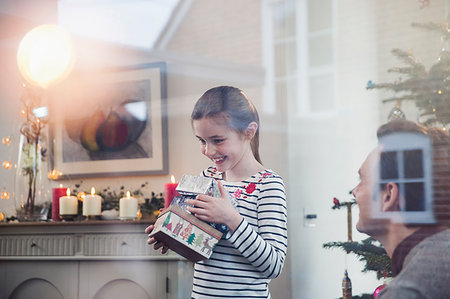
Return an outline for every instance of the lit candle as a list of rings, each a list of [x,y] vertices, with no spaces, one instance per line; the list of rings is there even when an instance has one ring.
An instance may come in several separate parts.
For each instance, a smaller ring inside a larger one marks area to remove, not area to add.
[[[59,198],[59,211],[60,215],[77,215],[78,213],[78,200],[76,196],[71,196],[70,189],[71,188],[67,188],[66,196],[63,196]]]
[[[131,197],[129,191],[127,191],[127,196],[120,199],[119,204],[119,215],[120,219],[133,219],[137,218],[138,209],[137,200],[135,197]]]
[[[83,213],[81,213],[85,216],[91,216],[100,215],[101,213],[101,200],[102,200],[101,196],[95,194],[95,190],[93,186],[91,189],[91,193],[89,196],[89,194],[84,197],[83,204]]]
[[[164,206],[164,208],[165,208],[169,207],[172,201],[175,196],[179,195],[180,194],[176,191],[177,183],[175,183],[175,179],[173,175],[171,177],[171,183],[166,183],[165,186]]]
[[[60,184],[59,188],[53,188],[52,191],[52,220],[57,221],[59,221],[60,220],[59,215],[60,215],[59,200],[60,197],[65,195],[67,191],[67,188],[63,188],[62,184]]]

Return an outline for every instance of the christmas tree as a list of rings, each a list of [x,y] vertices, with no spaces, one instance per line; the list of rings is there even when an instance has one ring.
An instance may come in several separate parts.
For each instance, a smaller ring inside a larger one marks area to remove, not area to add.
[[[432,31],[436,31],[440,33],[443,46],[436,63],[431,66],[428,71],[425,66],[414,57],[410,51],[406,51],[399,49],[393,49],[392,53],[405,64],[405,66],[389,68],[388,72],[398,73],[401,76],[393,82],[387,83],[375,83],[369,80],[366,89],[383,89],[390,90],[394,92],[393,96],[383,100],[383,102],[396,102],[395,107],[390,111],[389,119],[396,119],[405,117],[402,111],[400,110],[402,101],[413,101],[419,112],[419,117],[418,122],[428,126],[442,127],[445,131],[450,123],[450,34],[450,30],[448,21],[440,24],[431,22],[427,23],[413,23],[412,26]]]

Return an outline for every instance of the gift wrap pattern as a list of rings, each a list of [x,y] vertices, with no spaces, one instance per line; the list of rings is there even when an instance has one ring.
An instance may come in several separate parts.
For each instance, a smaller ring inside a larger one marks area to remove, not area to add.
[[[177,241],[179,244],[170,244],[169,248],[174,251],[182,255],[188,259],[195,262],[202,259],[206,259],[210,257],[214,248],[220,239],[222,234],[206,223],[201,221],[191,214],[183,210],[177,206],[172,205],[164,214],[160,216],[155,224],[154,232],[159,234],[163,233],[173,241]],[[195,252],[186,253],[186,247]]]

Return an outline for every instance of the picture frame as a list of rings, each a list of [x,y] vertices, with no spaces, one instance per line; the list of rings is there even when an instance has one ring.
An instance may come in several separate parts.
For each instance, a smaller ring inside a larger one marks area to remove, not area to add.
[[[166,64],[162,62],[151,63],[113,69],[77,72],[57,88],[52,95],[51,111],[53,116],[49,131],[50,149],[49,168],[54,180],[74,178],[168,174],[167,91]]]

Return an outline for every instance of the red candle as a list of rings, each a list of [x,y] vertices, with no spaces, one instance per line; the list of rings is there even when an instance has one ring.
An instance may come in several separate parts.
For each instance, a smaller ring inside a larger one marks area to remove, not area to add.
[[[171,177],[171,182],[173,183],[169,183],[165,184],[164,201],[164,208],[165,208],[169,207],[174,197],[179,195],[180,194],[176,191],[177,183],[175,183],[175,179],[173,175]]]
[[[57,221],[61,220],[60,219],[59,214],[59,198],[63,196],[66,196],[67,190],[67,188],[63,188],[61,183],[59,188],[53,188],[52,191],[52,220]]]

